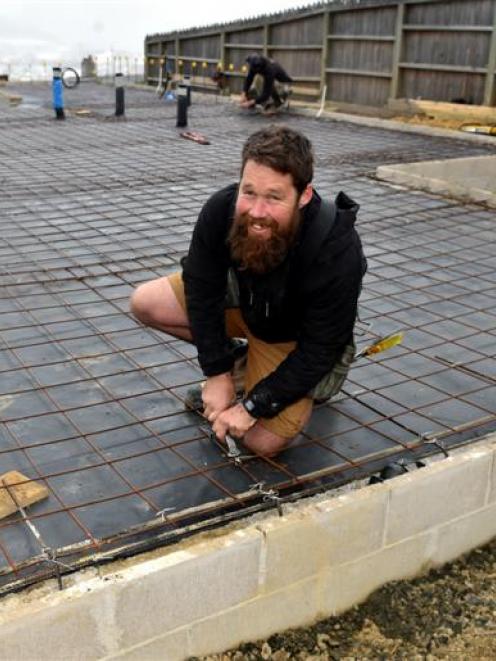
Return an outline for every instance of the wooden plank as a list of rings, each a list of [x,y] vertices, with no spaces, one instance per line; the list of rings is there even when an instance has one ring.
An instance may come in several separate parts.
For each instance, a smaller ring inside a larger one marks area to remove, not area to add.
[[[416,63],[400,62],[399,65],[402,69],[406,69],[447,72],[462,73],[484,74],[488,71],[486,68],[478,67],[458,66],[452,65],[445,65],[429,63]]]
[[[329,100],[330,102],[367,105],[383,105],[387,102],[389,95],[390,82],[387,78],[362,77],[350,75],[329,74],[328,78]]]
[[[405,24],[403,29],[409,31],[429,31],[438,32],[442,31],[451,32],[491,32],[492,28],[489,26],[467,25],[433,25],[411,24]]]
[[[253,44],[246,43],[242,43],[226,42],[225,44],[225,48],[228,49],[232,48],[233,49],[238,49],[255,50],[255,51],[259,50],[262,46],[262,44],[258,44],[252,43]]]
[[[323,24],[322,15],[309,18],[294,18],[288,17],[284,23],[276,25],[271,25],[270,32],[270,43],[277,45],[292,44],[297,46],[299,45],[303,46],[307,44],[321,44],[323,32]]]
[[[483,103],[485,77],[481,74],[453,72],[410,69],[404,69],[402,73],[402,87],[401,92],[402,96],[415,99],[419,98],[427,100],[451,102],[455,99],[463,99],[466,103],[461,105],[474,104],[478,105]]]
[[[488,60],[490,39],[490,33],[471,34],[466,32],[456,33],[438,31],[434,32],[410,32],[404,32],[402,54],[402,61],[410,63],[418,63],[434,65],[479,68],[485,68]]]
[[[326,68],[326,73],[330,73],[337,74],[355,76],[361,76],[383,78],[391,78],[391,72],[381,72],[369,70],[356,70],[340,68]]]
[[[419,114],[431,115],[437,118],[448,119],[456,119],[462,121],[472,121],[480,123],[492,123],[496,121],[496,110],[482,105],[461,104],[417,99],[408,99],[405,98],[388,101],[388,108],[398,113]]]
[[[387,36],[369,35],[362,34],[352,35],[337,34],[333,35],[329,35],[327,39],[335,41],[362,41],[379,42],[390,43],[395,41],[395,37],[391,36]]]
[[[394,34],[396,18],[396,1],[388,6],[380,5],[373,6],[369,5],[365,5],[358,11],[356,6],[349,6],[345,12],[333,14],[332,18],[333,30],[333,36],[342,35],[372,35],[392,37]]]
[[[166,59],[174,60],[191,61],[202,62],[206,62],[212,64],[217,64],[219,60],[216,58],[205,58],[201,56],[187,56],[183,55],[179,56],[172,55],[168,55]]]
[[[320,83],[320,76],[291,76],[294,82],[313,82]],[[231,71],[227,70],[229,71],[224,71],[224,75],[228,77],[234,77],[232,78],[241,77],[245,77],[246,74],[240,71]]]
[[[39,501],[48,497],[49,493],[48,489],[43,485],[38,482],[31,480],[19,472],[14,470],[0,475],[0,519],[4,518],[18,511],[18,507],[9,493],[10,491],[21,507],[25,508]],[[9,486],[9,491],[5,486]]]
[[[422,5],[417,3],[408,4],[407,10],[406,23],[410,24],[433,25],[476,25],[474,26],[486,25],[490,26],[492,22],[494,6],[494,0],[446,0],[442,2],[434,2],[426,3]]]
[[[309,50],[321,50],[322,45],[309,44],[310,45],[273,45],[269,44],[268,47],[269,50],[294,50],[298,51]]]

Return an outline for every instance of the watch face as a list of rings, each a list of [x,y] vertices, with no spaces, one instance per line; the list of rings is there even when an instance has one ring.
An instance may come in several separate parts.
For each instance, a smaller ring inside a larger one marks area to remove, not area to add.
[[[253,411],[255,406],[253,401],[249,399],[245,399],[244,401],[243,399],[243,405],[247,412],[250,413]]]

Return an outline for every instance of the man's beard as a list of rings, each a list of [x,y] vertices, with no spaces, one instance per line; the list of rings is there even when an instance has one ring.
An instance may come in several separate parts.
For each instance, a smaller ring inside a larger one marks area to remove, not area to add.
[[[300,217],[299,208],[295,207],[290,223],[285,227],[280,227],[275,220],[270,218],[254,219],[247,213],[236,213],[227,239],[232,258],[238,263],[243,270],[248,270],[258,274],[266,273],[273,270],[283,262],[295,237],[299,225]],[[271,229],[271,234],[269,238],[262,238],[249,233],[249,226],[254,223]]]

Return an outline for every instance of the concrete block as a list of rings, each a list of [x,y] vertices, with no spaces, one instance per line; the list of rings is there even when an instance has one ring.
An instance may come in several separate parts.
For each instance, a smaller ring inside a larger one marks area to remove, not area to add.
[[[255,530],[237,536],[231,535],[224,539],[218,538],[194,546],[194,552],[179,551],[133,567],[126,571],[125,580],[119,590],[116,608],[116,618],[122,630],[122,647],[127,648],[209,615],[214,611],[220,611],[252,598],[257,594],[261,537]],[[137,619],[140,613],[146,613],[146,617],[141,618],[137,627]]]
[[[319,527],[319,544],[324,547],[326,565],[334,565],[352,561],[360,557],[368,555],[381,547],[383,541],[387,502],[389,494],[387,489],[379,485],[324,501],[316,505],[316,511],[314,518]]]
[[[167,633],[152,640],[136,646],[123,650],[116,654],[105,657],[106,660],[117,659],[128,661],[181,661],[189,656],[188,651],[189,647],[188,638],[188,627],[183,627],[178,630]],[[139,629],[141,620],[138,617],[136,625]]]
[[[353,562],[334,567],[326,571],[321,577],[321,605],[320,610],[326,615],[338,614],[365,600],[373,591],[385,584],[394,580],[408,578],[427,570],[432,565],[432,558],[435,548],[435,533],[430,531],[394,545],[383,548],[367,557],[363,557]]]
[[[316,574],[326,566],[326,550],[322,542],[322,529],[313,516],[315,510],[311,507],[304,507],[297,513],[292,513],[281,519],[273,519],[263,523],[258,526],[263,537],[264,549],[262,556],[264,560],[261,573],[265,573],[264,590],[269,593]]]
[[[437,534],[436,550],[433,556],[433,562],[437,565],[452,561],[464,554],[487,543],[496,537],[496,502],[478,512],[472,513],[463,518],[454,520],[443,526],[439,527]]]
[[[265,637],[284,629],[312,623],[320,617],[319,606],[320,587],[318,579],[313,577],[290,586],[283,590],[264,595],[231,609],[192,624],[190,630],[190,654],[196,656],[218,652],[237,646],[242,642]]]
[[[81,600],[77,599],[72,602],[66,600],[54,606],[47,603],[45,608],[36,611],[26,616],[13,619],[8,623],[0,625],[0,659],[11,661],[22,661],[34,659],[38,661],[75,660],[88,661],[102,658],[108,650],[105,640],[102,640],[100,635],[102,623],[107,618],[99,599],[88,599],[86,607],[81,607]]]
[[[488,448],[479,450],[475,449],[461,455],[446,459],[414,473],[396,478],[391,484],[391,495],[386,526],[386,544],[389,545],[428,529],[448,522],[472,511],[476,511],[484,506],[488,485],[489,475],[492,459],[492,453]]]
[[[496,441],[494,441],[493,444],[494,447],[492,455],[493,455],[492,460],[492,465],[490,475],[490,480],[488,492],[488,502],[493,503],[491,502],[496,502]]]

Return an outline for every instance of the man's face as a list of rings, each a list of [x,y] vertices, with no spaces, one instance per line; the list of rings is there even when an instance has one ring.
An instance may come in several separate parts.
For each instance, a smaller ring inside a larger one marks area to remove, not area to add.
[[[267,166],[248,159],[242,174],[235,210],[235,218],[229,237],[232,255],[236,259],[245,267],[256,272],[265,272],[278,265],[284,257],[295,235],[299,222],[301,208],[311,199],[312,189],[310,184],[300,196],[293,183],[292,176],[278,172]]]

